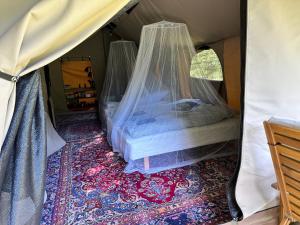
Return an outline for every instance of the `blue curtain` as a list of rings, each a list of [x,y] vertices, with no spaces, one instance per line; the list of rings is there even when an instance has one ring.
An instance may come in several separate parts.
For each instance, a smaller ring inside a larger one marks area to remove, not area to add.
[[[5,140],[0,153],[0,225],[21,225],[26,224],[31,225],[40,224],[40,217],[43,204],[45,187],[46,157],[46,131],[44,107],[41,85],[41,78],[39,72],[34,72],[21,78],[16,85],[16,102],[13,117]]]

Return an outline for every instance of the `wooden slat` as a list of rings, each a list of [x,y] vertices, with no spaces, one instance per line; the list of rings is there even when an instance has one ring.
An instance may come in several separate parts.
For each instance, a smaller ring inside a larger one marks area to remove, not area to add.
[[[284,176],[285,182],[291,186],[299,190],[300,190],[300,181],[292,179],[292,178],[288,176]]]
[[[300,173],[285,166],[282,166],[281,168],[283,173],[288,176],[296,180],[300,180]]]
[[[283,155],[280,155],[279,158],[280,164],[283,165],[284,165],[297,171],[300,172],[300,162],[292,159],[292,158],[287,157]]]
[[[293,204],[298,206],[299,208],[300,204],[300,199],[290,194],[289,196],[288,194],[288,200]]]
[[[294,214],[296,214],[296,217],[297,215],[300,219],[300,208],[297,206],[293,204],[291,204],[291,209]]]
[[[273,162],[275,170],[280,193],[282,202],[280,204],[283,208],[287,217],[283,217],[279,224],[289,224],[291,219],[300,221],[300,129],[296,129],[295,127],[290,127],[285,125],[266,122],[264,122],[264,125]]]
[[[275,147],[279,154],[293,159],[297,161],[299,161],[300,159],[300,151],[295,150],[281,145],[279,145]]]
[[[290,193],[295,196],[300,196],[300,191],[296,189],[289,185],[286,185],[287,192]]]
[[[279,144],[291,147],[296,149],[300,149],[300,140],[296,139],[295,139],[281,135],[275,133],[274,136],[275,139],[277,144]]]
[[[278,134],[289,137],[300,140],[300,130],[295,128],[285,126],[285,125],[276,124],[272,123],[269,123],[272,131],[274,134]]]

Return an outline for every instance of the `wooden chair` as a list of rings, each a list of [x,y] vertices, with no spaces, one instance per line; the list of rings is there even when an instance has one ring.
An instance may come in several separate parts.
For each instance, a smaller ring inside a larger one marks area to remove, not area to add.
[[[280,225],[286,225],[292,222],[300,222],[300,128],[296,128],[292,125],[286,125],[285,123],[275,122],[264,122],[265,131],[267,136],[269,146],[273,162],[277,179],[278,188],[280,192],[281,202],[280,208],[282,212],[280,220]]]

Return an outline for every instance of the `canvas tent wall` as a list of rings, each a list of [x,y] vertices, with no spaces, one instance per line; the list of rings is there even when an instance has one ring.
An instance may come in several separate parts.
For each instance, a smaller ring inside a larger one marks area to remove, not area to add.
[[[279,0],[248,0],[248,4],[244,5],[248,16],[246,27],[247,27],[245,73],[244,116],[244,121],[241,165],[236,187],[236,199],[245,217],[259,211],[277,204],[276,199],[278,193],[270,187],[276,180],[266,138],[264,132],[262,122],[273,116],[281,117],[300,121],[300,91],[299,87],[300,81],[300,19],[299,14],[300,2],[292,0],[283,1]]]
[[[101,92],[105,76],[106,58],[108,53],[109,45],[110,41],[117,40],[117,38],[115,35],[111,35],[103,29],[101,29],[70,51],[65,54],[61,57],[54,61],[49,64],[49,69],[51,86],[50,88],[53,101],[55,115],[64,114],[70,112],[67,106],[65,97],[65,93],[63,87],[62,71],[61,64],[62,60],[70,60],[72,59],[81,60],[83,55],[85,59],[89,56],[92,63],[93,76],[95,83],[97,95],[99,96]]]
[[[58,8],[57,2],[47,0],[37,2],[31,1],[19,7],[17,11],[9,16],[8,24],[1,29],[0,47],[1,51],[0,58],[0,69],[2,76],[8,79],[0,79],[1,91],[1,102],[3,102],[0,113],[0,144],[1,146],[7,130],[13,113],[15,94],[15,83],[8,80],[10,76],[21,76],[41,67],[54,60],[73,48],[80,43],[106,23],[112,17],[130,1],[128,0],[106,0],[100,2],[96,0],[91,1],[87,4],[81,1],[75,1],[71,2],[67,0],[61,1]],[[1,11],[6,12],[12,5],[1,3]]]

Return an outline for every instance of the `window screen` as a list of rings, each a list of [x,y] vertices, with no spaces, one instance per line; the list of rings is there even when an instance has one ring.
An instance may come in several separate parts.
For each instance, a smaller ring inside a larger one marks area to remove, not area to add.
[[[223,81],[223,75],[222,68],[221,64],[217,55],[213,49],[209,49],[207,50],[203,50],[195,55],[192,60],[190,72],[190,76],[194,78],[204,79],[208,80],[217,81]]]

